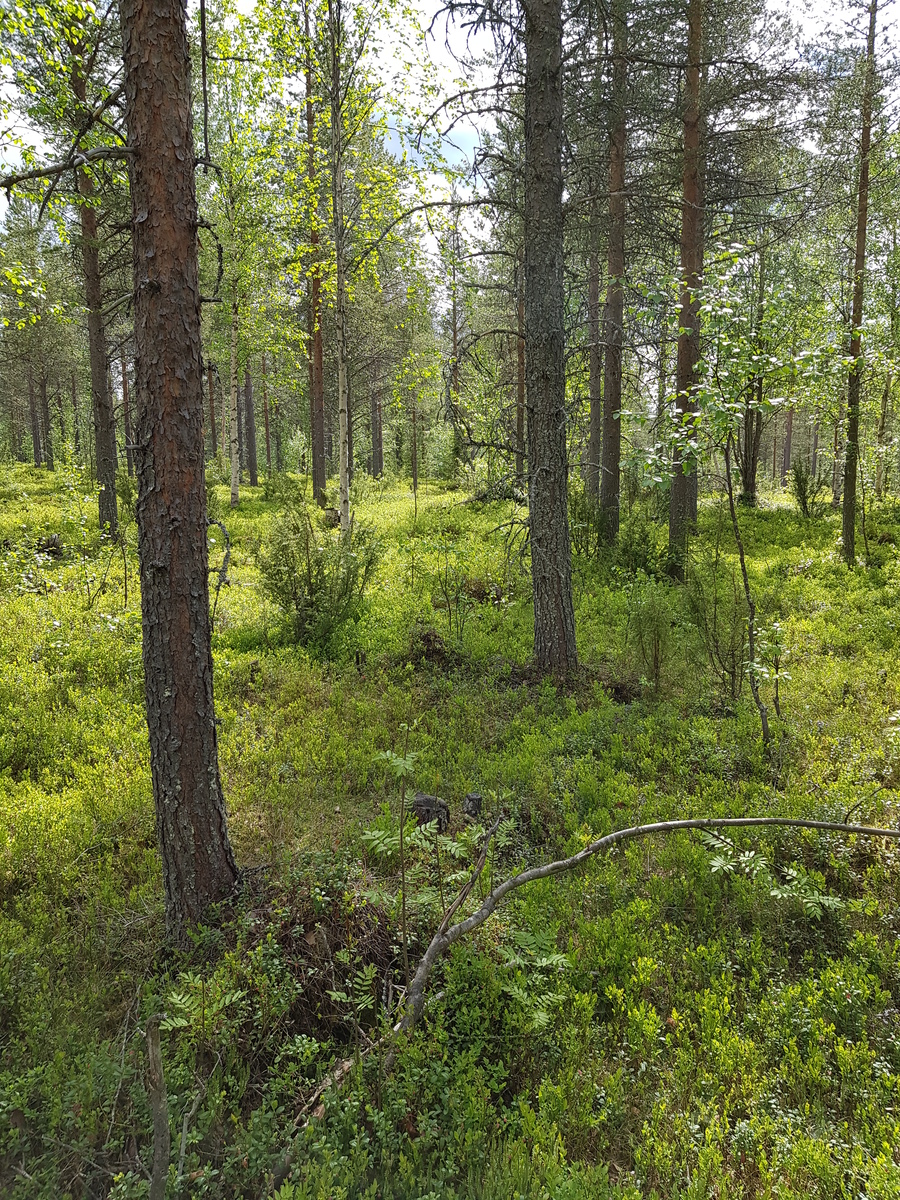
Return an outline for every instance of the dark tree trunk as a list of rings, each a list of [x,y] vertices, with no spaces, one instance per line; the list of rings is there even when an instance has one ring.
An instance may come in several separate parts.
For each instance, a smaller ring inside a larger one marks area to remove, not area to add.
[[[275,441],[275,453],[276,469],[279,473],[284,471],[284,465],[282,435],[282,428],[280,404],[276,398],[273,404],[273,410]]]
[[[61,384],[57,376],[55,392],[55,404],[59,423],[61,444],[63,456],[63,461],[67,461],[66,447],[67,443],[67,436],[64,406]]]
[[[255,408],[253,390],[252,378],[249,365],[245,369],[244,396],[245,441],[250,486],[258,487],[258,469]]]
[[[81,436],[77,392],[77,379],[76,374],[73,370],[71,377],[71,393],[73,416],[73,440],[74,450],[76,454],[80,454],[81,450]]]
[[[877,451],[875,485],[875,497],[880,500],[883,494],[885,477],[884,462],[886,446],[885,444],[892,383],[892,372],[888,370],[883,391],[877,430]]]
[[[214,367],[211,361],[207,365],[208,402],[210,427],[211,455],[214,459],[218,451],[218,446],[215,407],[214,378]]]
[[[786,486],[791,467],[792,453],[793,408],[788,408],[786,415],[783,441],[782,464],[780,481],[782,487]]]
[[[267,384],[267,365],[265,352],[262,353],[261,360],[262,398],[263,403],[266,461],[266,467],[267,475],[271,475],[272,467],[270,421]]]
[[[566,434],[563,261],[562,152],[563,117],[561,0],[523,0],[525,27],[524,247],[527,435],[530,525],[534,615],[534,653],[537,669],[563,675],[577,668],[567,497],[568,476]]]
[[[309,279],[308,323],[309,341],[308,359],[310,391],[311,435],[310,442],[313,496],[316,502],[324,505],[327,473],[326,462],[325,401],[324,394],[324,362],[321,318],[322,314],[320,269],[318,248],[320,239],[317,224],[313,222],[310,237],[311,254],[313,266]],[[309,187],[312,193],[316,190],[315,133],[315,116],[312,98],[314,94],[311,53],[308,48],[306,80],[306,107]],[[305,10],[307,47],[311,47],[308,10]]]
[[[204,392],[201,351],[196,202],[189,55],[185,10],[180,0],[122,0],[121,10],[132,209],[134,279],[135,383],[138,435],[138,521],[143,627],[143,657],[152,779],[164,881],[167,933],[176,940],[214,904],[233,892],[238,874],[227,831],[226,812],[219,773],[213,695],[203,431]]]
[[[106,334],[102,313],[103,308],[97,221],[97,212],[91,201],[95,191],[92,179],[86,171],[80,170],[75,173],[80,200],[79,209],[87,317],[97,478],[99,485],[99,521],[101,529],[106,528],[111,536],[116,536],[118,529],[117,500],[115,481],[117,464],[114,408],[108,380],[108,359]],[[72,77],[73,92],[82,106],[86,105],[86,80],[82,74],[83,60],[77,55]]]
[[[44,461],[48,470],[54,470],[54,462],[52,432],[49,403],[48,390],[46,375],[42,373],[40,380],[40,411],[42,430],[42,438],[44,454]]]
[[[701,66],[703,51],[703,0],[688,0],[688,59],[685,84],[685,104],[683,120],[683,142],[684,146],[681,245],[681,306],[677,355],[677,376],[676,421],[679,435],[689,441],[696,412],[695,392],[697,367],[700,357],[700,302],[698,293],[703,271],[703,203],[701,145]],[[686,565],[688,534],[697,517],[697,463],[693,453],[684,451],[682,443],[676,443],[670,496],[669,551],[674,573],[681,579]]]
[[[588,294],[589,363],[589,427],[585,461],[585,489],[588,496],[599,503],[600,489],[600,468],[603,420],[603,362],[601,350],[600,307],[600,280],[599,257],[596,249],[592,249],[589,257]]]
[[[848,379],[847,400],[848,405],[844,473],[842,524],[842,550],[844,561],[849,565],[854,565],[857,503],[857,479],[859,451],[860,395],[865,363],[862,352],[862,334],[869,186],[871,134],[875,65],[875,47],[877,0],[870,0],[866,71],[862,102],[859,177],[850,346],[851,366]]]
[[[28,389],[29,411],[33,449],[34,465],[40,468],[43,464],[42,443],[39,411],[35,393],[32,368],[29,364],[28,371]]]
[[[620,490],[622,367],[624,332],[624,298],[626,205],[625,190],[627,54],[627,17],[623,0],[617,0],[613,7],[614,49],[609,146],[609,197],[608,282],[604,320],[604,348],[603,430],[600,491],[603,538],[608,542],[613,540],[619,529]]]
[[[121,369],[124,425],[125,435],[125,447],[128,476],[133,476],[134,472],[133,447],[134,443],[131,417],[129,383],[126,359],[123,352],[121,359]]]
[[[414,494],[417,495],[418,483],[418,448],[417,425],[417,415],[416,404],[414,400],[412,407],[411,416],[411,461],[412,483]]]
[[[526,398],[525,339],[525,305],[524,282],[524,263],[520,261],[517,273],[517,378],[516,411],[516,475],[519,482],[523,480],[525,472],[525,420]]]
[[[383,427],[381,394],[376,380],[371,393],[370,405],[371,417],[372,467],[372,474],[374,478],[379,478],[383,473],[384,468],[383,457]]]
[[[245,431],[244,432],[245,414],[245,398],[241,398],[238,394],[237,422],[238,456],[241,474],[246,466]]]

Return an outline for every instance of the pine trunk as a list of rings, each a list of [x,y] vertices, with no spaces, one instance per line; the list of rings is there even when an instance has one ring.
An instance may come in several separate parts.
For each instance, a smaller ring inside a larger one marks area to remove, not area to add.
[[[860,397],[865,364],[862,350],[862,335],[869,185],[871,131],[874,83],[877,0],[870,0],[866,71],[862,102],[859,176],[850,347],[851,366],[848,379],[847,400],[848,410],[845,454],[842,523],[842,550],[845,563],[854,565],[857,503],[857,480],[859,453]]]
[[[600,489],[600,468],[603,420],[603,360],[601,350],[600,304],[600,278],[599,257],[596,249],[592,249],[589,257],[588,272],[589,387],[589,419],[588,440],[585,458],[585,490],[587,495],[599,503]]]
[[[626,205],[625,190],[627,55],[627,17],[623,0],[616,0],[613,9],[614,49],[609,146],[609,193],[608,280],[604,322],[604,350],[603,426],[600,491],[603,539],[610,543],[617,535],[619,526],[620,488],[622,367],[624,331],[624,298]]]
[[[28,390],[29,412],[33,449],[34,467],[42,467],[43,460],[40,416],[34,386],[33,373],[30,364],[28,370]]]
[[[125,435],[125,447],[128,476],[134,476],[133,442],[133,435],[130,406],[129,384],[126,359],[123,353],[121,360],[121,369],[124,425]]]
[[[681,297],[676,374],[676,425],[681,441],[675,446],[670,497],[669,532],[669,550],[674,573],[682,579],[686,564],[688,535],[697,518],[698,481],[696,456],[684,445],[691,440],[696,410],[695,394],[697,366],[700,358],[700,311],[699,291],[703,267],[703,203],[701,145],[701,65],[703,53],[703,0],[688,0],[688,63],[686,72],[683,129],[684,152],[681,243]]]
[[[250,486],[258,487],[258,469],[255,410],[252,379],[250,370],[248,365],[245,369],[244,398],[245,440]]]
[[[135,359],[135,397],[137,414],[138,522],[143,626],[143,658],[152,779],[164,883],[167,932],[174,940],[233,890],[239,877],[229,840],[219,769],[213,695],[203,431],[204,396],[200,331],[200,303],[189,51],[184,8],[179,0],[122,0],[121,7],[133,238]]]
[[[533,586],[535,663],[538,669],[564,675],[577,669],[567,493],[568,478],[565,395],[565,307],[563,281],[562,137],[563,133],[562,0],[523,0],[525,20],[524,259],[527,433],[531,557]]]

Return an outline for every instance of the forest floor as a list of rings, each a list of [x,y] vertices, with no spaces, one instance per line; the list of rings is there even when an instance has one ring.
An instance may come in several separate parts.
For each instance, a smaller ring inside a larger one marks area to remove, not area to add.
[[[365,613],[319,656],[291,644],[281,613],[260,587],[259,560],[278,512],[300,485],[283,479],[245,493],[233,512],[222,487],[211,494],[232,542],[229,581],[215,600],[214,662],[222,776],[245,889],[177,952],[166,950],[143,706],[135,524],[125,523],[125,549],[100,542],[93,493],[80,470],[43,472],[15,466],[0,473],[0,1194],[17,1197],[146,1197],[152,1144],[144,1030],[151,1014],[164,1012],[162,1043],[172,1144],[168,1196],[262,1197],[292,1137],[293,1163],[281,1200],[745,1197],[900,1198],[900,875],[894,844],[792,830],[714,839],[685,834],[631,844],[570,874],[523,889],[475,936],[454,946],[433,979],[424,1021],[388,1070],[379,1031],[394,1017],[403,979],[397,759],[412,756],[410,786],[446,798],[452,814],[447,833],[407,830],[408,957],[413,966],[470,864],[481,830],[462,815],[465,793],[484,795],[483,825],[503,814],[490,877],[571,852],[620,825],[685,816],[788,815],[896,826],[900,817],[900,505],[885,501],[867,514],[868,562],[849,570],[840,560],[836,514],[804,521],[782,493],[740,516],[763,637],[758,670],[773,726],[772,752],[764,753],[746,678],[745,609],[726,509],[713,497],[704,502],[687,585],[664,577],[664,532],[642,499],[627,512],[617,550],[590,554],[590,522],[574,511],[576,606],[581,675],[563,686],[532,676],[529,582],[512,502],[474,503],[461,490],[359,480],[354,509],[382,543]],[[356,1059],[343,1088],[316,1096],[329,1068]],[[212,567],[222,562],[222,531],[212,528]],[[782,718],[772,710],[776,674]]]

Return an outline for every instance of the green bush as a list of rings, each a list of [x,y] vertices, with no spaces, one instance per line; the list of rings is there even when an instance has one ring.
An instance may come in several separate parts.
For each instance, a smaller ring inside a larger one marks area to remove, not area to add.
[[[822,476],[814,476],[808,465],[801,459],[795,459],[791,465],[790,490],[804,518],[817,518],[823,516],[827,503],[820,497],[827,484]]]
[[[317,530],[305,506],[293,504],[277,517],[272,527],[267,549],[260,555],[259,563],[264,592],[277,604],[289,621],[294,639],[300,644],[324,651],[331,649],[337,634],[349,622],[358,620],[362,614],[365,591],[378,561],[378,544],[371,529],[352,522],[346,532]]]

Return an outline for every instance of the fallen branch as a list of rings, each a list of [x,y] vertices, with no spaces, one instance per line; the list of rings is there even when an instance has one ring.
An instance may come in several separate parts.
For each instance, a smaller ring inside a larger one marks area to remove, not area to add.
[[[405,1003],[405,1013],[395,1030],[410,1032],[419,1020],[424,1007],[425,991],[432,970],[445,951],[455,942],[484,924],[508,894],[532,882],[564,873],[579,866],[587,860],[621,842],[660,833],[666,834],[684,830],[751,827],[786,827],[805,828],[875,837],[900,839],[900,830],[890,830],[835,822],[773,817],[685,819],[630,827],[604,836],[570,857],[534,867],[510,878],[496,886],[472,914],[450,927],[445,918],[425,952],[413,977]],[[468,894],[485,866],[489,836],[474,872],[464,889]]]
[[[895,830],[810,819],[770,817],[704,818],[667,821],[625,828],[603,836],[572,856],[526,870],[498,884],[474,912],[454,925],[449,923],[471,894],[486,865],[490,845],[502,818],[498,819],[486,834],[479,857],[466,883],[448,909],[417,967],[404,1002],[404,1014],[391,1030],[366,1049],[363,1056],[390,1041],[395,1042],[385,1062],[385,1071],[389,1070],[395,1054],[397,1036],[412,1033],[425,1008],[425,991],[434,967],[451,945],[486,922],[508,894],[532,882],[570,871],[603,851],[623,842],[660,833],[666,834],[687,830],[714,830],[724,828],[788,827],[837,832],[862,836],[900,839],[900,829]],[[292,1139],[309,1125],[310,1121],[324,1114],[323,1096],[331,1088],[340,1087],[359,1059],[349,1058],[333,1067],[301,1110],[289,1135]],[[263,1191],[264,1196],[276,1191],[287,1178],[293,1163],[293,1151],[289,1146]]]

